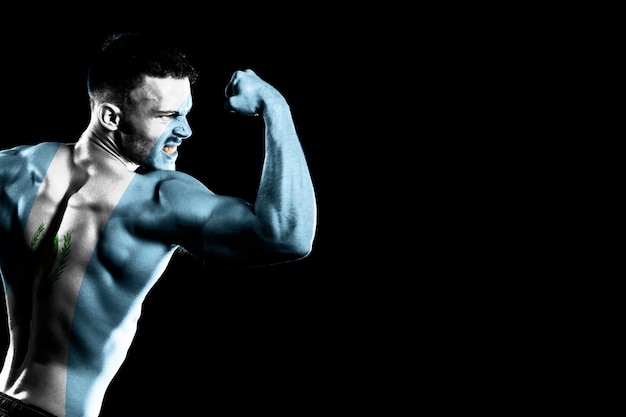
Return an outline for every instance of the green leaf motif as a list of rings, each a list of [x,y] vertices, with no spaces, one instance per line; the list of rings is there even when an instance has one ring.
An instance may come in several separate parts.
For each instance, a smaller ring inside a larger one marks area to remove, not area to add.
[[[31,248],[33,248],[37,242],[41,234],[45,228],[43,223],[41,224],[40,224],[37,230],[34,234],[31,240]]]
[[[59,279],[63,273],[67,265],[71,251],[72,241],[70,231],[62,237],[63,244],[60,253],[60,258],[58,264],[48,279],[42,279],[39,286],[38,295],[42,292],[44,288],[51,289],[51,285]],[[49,248],[44,254],[38,265],[41,272],[50,271],[59,253],[59,236],[55,234],[53,241],[53,247]],[[31,248],[35,246],[45,228],[44,224],[42,223],[34,234],[31,240]]]
[[[68,232],[63,238],[64,243],[61,252],[61,258],[57,267],[51,278],[51,283],[52,283],[58,280],[63,272],[66,266],[67,262],[71,249],[71,233]],[[58,247],[58,236],[55,236],[55,249],[59,248]]]

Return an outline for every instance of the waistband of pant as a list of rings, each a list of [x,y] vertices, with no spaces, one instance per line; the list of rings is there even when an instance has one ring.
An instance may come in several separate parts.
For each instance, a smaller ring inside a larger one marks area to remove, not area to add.
[[[54,414],[50,413],[43,409],[11,396],[0,391],[0,410],[7,412],[11,415],[15,414],[16,416],[23,417],[56,417]]]

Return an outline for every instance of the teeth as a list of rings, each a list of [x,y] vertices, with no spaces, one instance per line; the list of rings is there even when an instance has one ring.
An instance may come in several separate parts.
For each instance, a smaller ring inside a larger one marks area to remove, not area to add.
[[[176,152],[177,148],[176,146],[164,146],[163,149],[163,151],[170,155],[172,155]]]

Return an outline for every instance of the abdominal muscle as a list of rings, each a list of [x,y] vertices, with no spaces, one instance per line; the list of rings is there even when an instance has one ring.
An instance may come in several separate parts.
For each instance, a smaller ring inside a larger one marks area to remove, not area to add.
[[[98,416],[107,387],[121,366],[134,337],[143,301],[150,288],[164,270],[176,248],[152,243],[147,252],[142,248],[145,243],[132,236],[123,221],[134,207],[135,196],[123,197],[136,175],[130,171],[105,179],[85,177],[77,186],[70,181],[71,155],[62,146],[54,158],[31,211],[26,227],[25,238],[32,247],[33,261],[24,280],[17,281],[8,288],[7,301],[10,332],[10,344],[0,379],[0,391],[42,408],[60,417]],[[140,247],[142,263],[137,266],[123,261],[139,256]],[[69,200],[62,197],[69,188]]]

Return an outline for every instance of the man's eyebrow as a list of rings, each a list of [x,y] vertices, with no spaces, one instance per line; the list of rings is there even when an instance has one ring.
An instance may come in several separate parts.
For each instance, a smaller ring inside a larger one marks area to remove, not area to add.
[[[186,112],[183,112],[179,109],[175,110],[171,110],[161,109],[163,110],[155,109],[154,112],[155,114],[162,115],[177,115],[188,114],[192,109],[193,108],[189,108]]]

